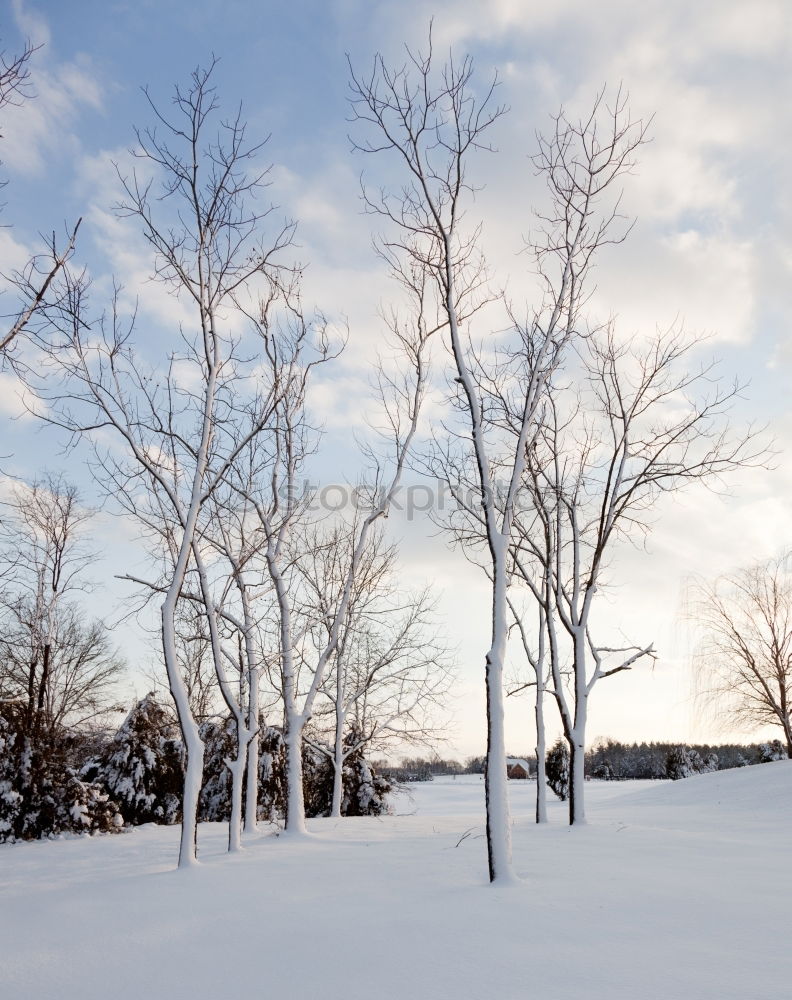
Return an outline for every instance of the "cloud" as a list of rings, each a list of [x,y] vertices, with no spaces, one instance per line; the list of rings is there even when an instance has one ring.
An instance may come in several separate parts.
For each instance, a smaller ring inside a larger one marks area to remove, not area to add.
[[[30,414],[26,403],[32,403],[31,394],[22,379],[15,375],[7,372],[0,372],[0,413],[3,417],[28,421],[36,419]],[[40,410],[40,405],[37,401],[37,405]]]
[[[51,35],[47,19],[21,0],[11,0],[14,17],[19,33],[36,48],[29,63],[31,95],[5,108],[2,135],[2,159],[5,170],[12,173],[40,176],[47,174],[54,160],[78,155],[80,146],[77,130],[80,117],[86,108],[101,112],[103,105],[103,91],[90,61],[85,55],[77,54],[67,62],[54,59]]]
[[[21,34],[31,41],[34,46],[46,46],[50,44],[51,35],[48,23],[44,17],[37,13],[21,0],[10,0],[15,22]]]

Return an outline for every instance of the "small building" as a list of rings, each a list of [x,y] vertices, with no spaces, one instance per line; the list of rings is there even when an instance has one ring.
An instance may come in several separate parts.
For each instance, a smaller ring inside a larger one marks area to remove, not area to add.
[[[525,759],[508,757],[506,761],[507,779],[528,779],[530,775],[530,765]]]

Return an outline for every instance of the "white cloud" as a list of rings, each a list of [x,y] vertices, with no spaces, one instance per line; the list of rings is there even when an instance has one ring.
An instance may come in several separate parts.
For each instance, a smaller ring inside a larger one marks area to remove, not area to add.
[[[22,379],[12,373],[0,372],[0,414],[11,419],[32,420],[34,419],[29,412],[27,404],[33,403],[30,393]],[[41,405],[37,402],[37,407],[41,410]]]
[[[75,62],[63,63],[47,68],[39,52],[32,57],[31,80],[35,96],[7,109],[4,122],[2,151],[4,167],[11,172],[39,175],[45,174],[51,157],[60,157],[69,152],[76,157],[79,153],[80,144],[76,132],[79,115],[85,106],[98,110],[102,108],[102,95],[100,87],[88,63]]]
[[[36,46],[46,46],[50,44],[51,36],[49,26],[45,18],[39,14],[22,0],[10,0],[15,22],[21,34],[27,38]]]

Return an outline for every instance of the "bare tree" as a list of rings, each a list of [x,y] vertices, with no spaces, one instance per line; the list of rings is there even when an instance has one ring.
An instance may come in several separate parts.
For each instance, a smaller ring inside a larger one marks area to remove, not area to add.
[[[68,229],[60,244],[54,233],[44,239],[45,249],[32,257],[18,269],[3,277],[8,285],[16,291],[16,302],[12,311],[3,315],[0,327],[0,365],[17,360],[12,352],[26,333],[36,339],[46,330],[52,317],[64,311],[70,311],[73,287],[82,283],[82,276],[69,274],[68,265],[74,254],[77,235],[81,219]],[[33,97],[29,63],[36,49],[28,43],[20,55],[10,56],[0,53],[0,115],[7,107],[17,105]]]
[[[266,312],[278,292],[283,272],[279,253],[290,245],[293,226],[287,223],[265,242],[261,228],[271,210],[258,207],[254,199],[266,183],[266,173],[257,168],[262,144],[249,144],[240,112],[215,126],[219,109],[209,70],[196,69],[186,92],[177,87],[170,118],[150,102],[158,126],[137,133],[137,154],[154,177],[121,176],[125,196],[118,212],[137,221],[154,254],[155,278],[192,307],[195,335],[177,331],[164,369],[147,367],[132,345],[134,318],[122,320],[117,294],[110,312],[87,337],[81,322],[74,322],[63,341],[50,349],[51,379],[39,389],[50,405],[42,417],[77,438],[90,438],[98,482],[128,511],[145,524],[172,523],[172,566],[161,611],[164,659],[187,753],[179,865],[187,867],[196,861],[197,811],[203,764],[203,746],[179,664],[176,642],[176,608],[194,555],[200,515],[208,499],[226,478],[235,458],[267,426],[281,392],[280,384],[252,377],[268,330],[263,322],[247,324],[248,317]],[[62,387],[50,387],[57,372],[62,376]],[[108,433],[115,437],[111,448],[103,445]]]
[[[245,462],[254,461],[247,466],[246,490],[232,480],[214,495],[201,528],[200,543],[219,555],[220,567],[214,574],[217,578],[215,608],[217,628],[225,631],[228,642],[223,647],[225,656],[239,678],[239,694],[235,704],[230,703],[228,689],[224,693],[226,703],[236,720],[238,739],[237,762],[231,767],[234,783],[232,791],[241,799],[242,761],[246,763],[247,772],[244,824],[248,833],[256,830],[258,794],[258,742],[255,738],[261,723],[260,686],[263,673],[267,665],[267,647],[272,641],[264,624],[272,622],[274,615],[270,598],[272,588],[262,564],[263,537],[256,529],[254,511],[249,499],[253,492],[254,475],[263,471],[255,466],[256,448],[238,457],[234,474],[241,472]],[[207,586],[204,580],[202,594],[206,594]]]
[[[550,658],[555,652],[553,647],[548,648],[548,615],[553,613],[547,581],[544,577],[534,596],[533,607],[537,622],[535,632],[527,628],[528,612],[518,604],[512,592],[507,598],[513,621],[512,630],[516,630],[520,646],[531,671],[533,680],[517,681],[509,685],[507,696],[514,696],[532,688],[534,693],[535,752],[537,763],[535,807],[535,823],[545,823],[547,819],[546,786],[546,732],[544,710],[545,695],[551,690],[552,674]]]
[[[711,583],[698,582],[691,608],[691,615],[703,633],[694,656],[702,694],[721,708],[731,724],[747,727],[770,725],[782,727],[788,755],[792,759],[792,582],[790,554],[722,576]]]
[[[437,632],[432,601],[428,592],[402,592],[397,583],[396,546],[386,544],[380,529],[370,539],[361,561],[333,660],[322,689],[323,703],[316,711],[314,729],[323,734],[329,731],[329,743],[315,741],[314,748],[330,757],[334,772],[331,816],[341,816],[344,763],[352,756],[363,751],[380,753],[396,746],[434,746],[438,738],[437,715],[451,686],[451,672],[445,647]],[[348,571],[348,564],[357,532],[355,524],[336,526],[316,539],[300,566],[308,595],[308,614],[319,626],[311,630],[312,646],[316,651],[328,640],[327,632]]]
[[[589,697],[597,682],[632,668],[638,661],[655,655],[653,645],[606,645],[597,639],[596,597],[605,584],[614,545],[619,539],[642,539],[650,527],[649,514],[661,497],[694,482],[715,483],[739,467],[761,461],[763,451],[752,429],[733,433],[727,415],[740,386],[720,382],[713,362],[696,366],[691,356],[697,343],[673,332],[657,335],[643,345],[635,341],[619,342],[612,326],[584,341],[580,351],[585,378],[583,390],[551,393],[547,420],[529,456],[530,504],[517,517],[518,538],[512,551],[518,576],[545,608],[553,686],[571,756],[570,823],[585,823],[584,788],[585,739]],[[561,670],[564,643],[569,647],[571,676],[569,691]],[[538,586],[533,559],[541,566],[545,587]]]
[[[387,515],[400,483],[410,449],[417,433],[420,409],[426,391],[428,342],[430,335],[420,310],[404,328],[394,319],[392,333],[405,369],[394,376],[379,369],[379,389],[385,412],[385,446],[379,453],[370,450],[371,478],[359,495],[361,512],[335,605],[327,622],[326,640],[308,657],[305,644],[308,628],[300,616],[301,584],[297,565],[316,515],[309,510],[315,498],[302,488],[301,479],[307,458],[316,446],[316,436],[307,417],[306,406],[312,365],[295,369],[275,410],[267,451],[261,455],[259,472],[251,478],[247,462],[243,476],[230,481],[252,506],[263,541],[263,558],[274,593],[278,626],[279,680],[283,700],[287,771],[286,830],[299,835],[306,831],[302,773],[302,740],[330,663],[335,655],[370,537],[376,523]],[[283,362],[276,353],[267,358],[269,365],[277,369]],[[327,342],[319,360],[326,361],[331,356]]]
[[[550,140],[540,138],[536,166],[547,181],[552,206],[530,248],[544,286],[544,299],[523,325],[511,315],[513,338],[505,346],[493,340],[487,360],[471,341],[471,322],[488,300],[485,264],[479,248],[480,226],[467,224],[463,213],[473,191],[466,169],[472,153],[489,148],[487,134],[506,109],[493,103],[495,81],[478,96],[470,57],[434,68],[430,33],[427,56],[408,51],[405,66],[392,71],[379,54],[369,75],[352,74],[354,119],[375,133],[372,139],[358,141],[357,148],[369,153],[390,153],[400,162],[404,181],[396,194],[366,192],[367,207],[387,220],[397,235],[388,235],[383,251],[397,265],[425,267],[433,280],[452,355],[454,397],[469,427],[460,483],[458,463],[445,451],[435,470],[458,492],[473,480],[477,497],[471,506],[483,529],[492,584],[492,640],[486,659],[487,725],[487,837],[490,880],[512,878],[511,847],[504,734],[503,676],[508,628],[507,590],[510,574],[509,550],[513,537],[514,510],[522,487],[528,449],[534,436],[546,384],[578,326],[587,276],[597,249],[624,236],[618,225],[618,199],[601,213],[603,198],[632,163],[633,150],[643,141],[644,127],[629,120],[621,94],[602,127],[599,98],[590,117],[577,124],[559,114]],[[503,425],[491,414],[506,394],[513,419],[504,445]],[[491,329],[503,329],[501,318]]]
[[[89,622],[75,603],[75,597],[89,587],[85,572],[95,555],[85,546],[85,526],[94,513],[81,505],[78,489],[59,477],[51,476],[29,485],[17,484],[12,489],[9,501],[5,501],[0,530],[0,563],[3,585],[0,594],[0,687],[3,697],[23,698],[27,706],[27,723],[30,729],[85,724],[95,719],[109,706],[123,663],[113,648],[106,628],[100,622]]]

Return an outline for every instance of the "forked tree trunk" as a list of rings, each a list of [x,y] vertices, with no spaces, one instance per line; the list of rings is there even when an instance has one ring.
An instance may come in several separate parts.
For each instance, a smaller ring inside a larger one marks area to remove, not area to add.
[[[183,814],[178,867],[183,868],[197,864],[197,819],[200,793],[203,777],[204,745],[190,706],[188,690],[181,672],[177,651],[175,620],[176,606],[183,587],[202,502],[203,480],[207,465],[207,457],[212,431],[217,374],[217,343],[215,339],[213,360],[208,371],[204,399],[202,430],[193,477],[190,505],[183,523],[182,535],[172,577],[161,608],[163,649],[170,690],[176,706],[178,720],[187,756],[183,797]]]
[[[203,776],[204,745],[200,737],[198,726],[190,710],[187,690],[180,672],[176,649],[174,618],[176,601],[183,581],[174,577],[162,607],[162,621],[163,649],[171,692],[176,705],[179,724],[186,753],[186,761],[182,807],[182,822],[178,865],[180,869],[197,864],[197,815]]]

